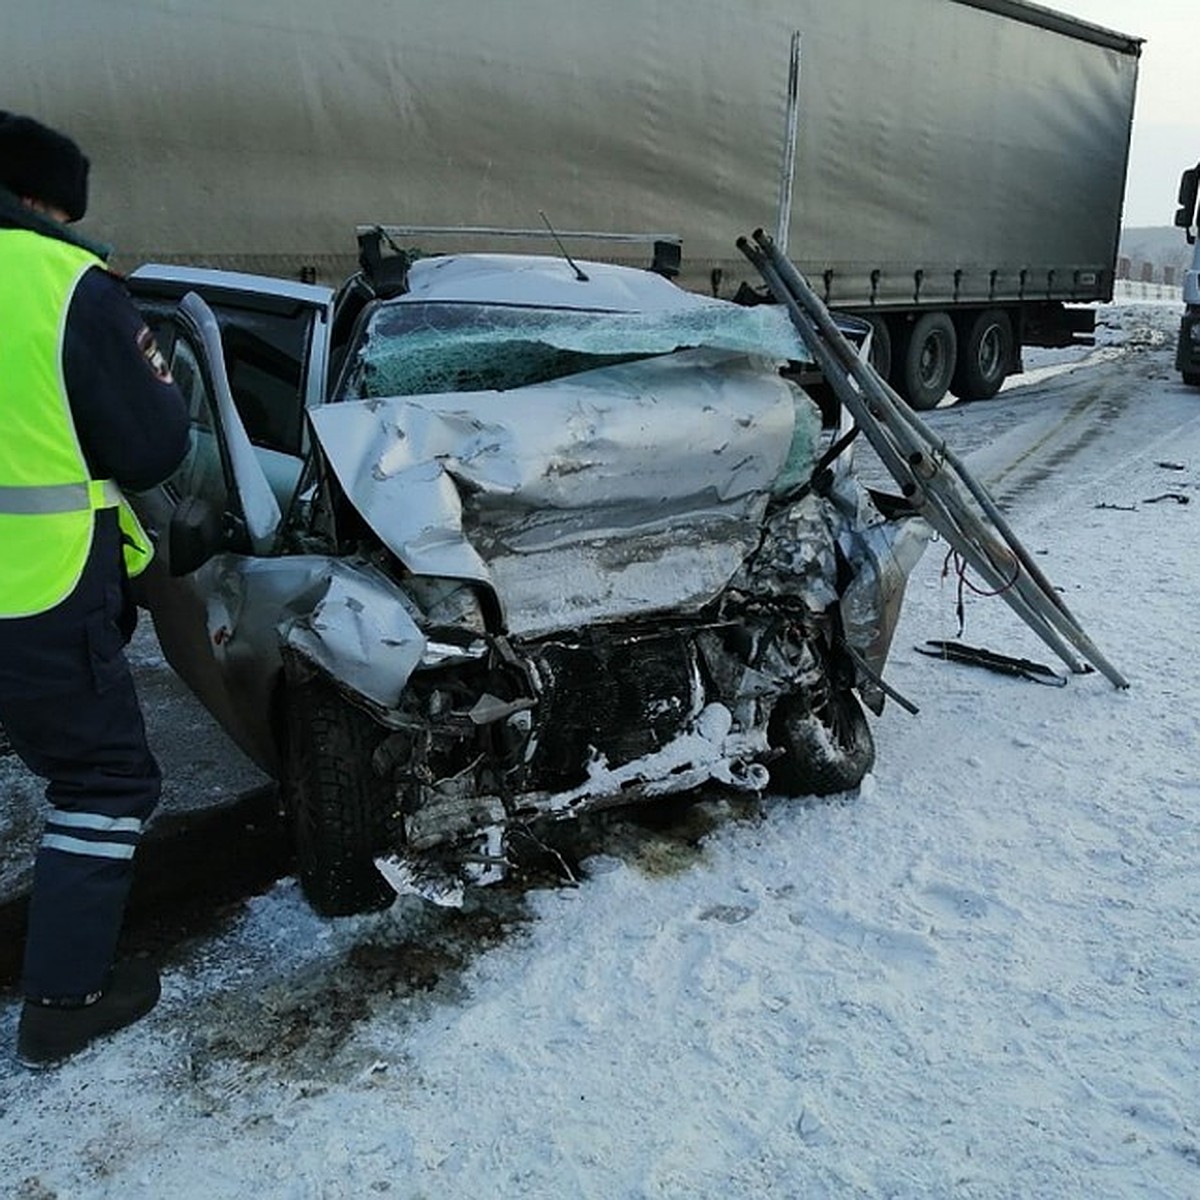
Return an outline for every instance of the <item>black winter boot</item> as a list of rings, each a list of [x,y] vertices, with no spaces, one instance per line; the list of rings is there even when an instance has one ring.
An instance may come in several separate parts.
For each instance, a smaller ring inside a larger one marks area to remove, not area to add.
[[[75,1004],[48,1003],[27,999],[24,1003],[18,1025],[17,1058],[24,1066],[36,1069],[49,1067],[85,1048],[95,1039],[120,1029],[138,1020],[152,1009],[159,999],[160,983],[157,971],[147,962],[135,960],[114,966],[99,997]]]

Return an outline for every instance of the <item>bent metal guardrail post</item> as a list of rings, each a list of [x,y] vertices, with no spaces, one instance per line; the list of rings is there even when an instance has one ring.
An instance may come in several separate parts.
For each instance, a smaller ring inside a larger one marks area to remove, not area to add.
[[[754,242],[739,237],[738,247],[762,275],[776,299],[787,308],[794,325],[840,401],[844,404],[914,509],[919,512],[1062,660],[1074,674],[1088,669],[1070,647],[1120,689],[1129,683],[1100,653],[1017,537],[982,484],[972,477],[957,457],[858,353],[841,333],[823,303],[773,240],[760,229],[754,232]]]
[[[841,364],[821,338],[814,336],[811,346],[815,359],[894,478],[900,483],[908,502],[941,532],[957,525],[945,502],[941,489],[928,489],[920,484],[932,474],[916,439],[894,412],[889,414],[877,404],[870,405],[849,380],[850,360],[859,361],[856,352],[843,340],[838,344],[843,353]],[[997,591],[1003,591],[1010,605],[1076,674],[1086,669],[1059,636],[1021,594],[1013,591],[1015,559],[1010,555],[999,565],[987,553],[988,536],[983,527],[958,529],[958,536],[947,538],[977,572]],[[794,297],[789,294],[774,266],[753,247],[742,247],[789,309],[803,334],[809,318]],[[831,328],[836,330],[822,305],[821,313]],[[883,423],[891,415],[891,425]]]

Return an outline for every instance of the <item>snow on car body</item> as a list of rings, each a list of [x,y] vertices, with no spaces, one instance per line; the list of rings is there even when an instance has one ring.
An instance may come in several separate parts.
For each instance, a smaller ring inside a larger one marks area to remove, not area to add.
[[[217,316],[194,294],[182,303],[172,362],[193,404],[194,449],[178,475],[141,504],[165,551],[145,593],[167,657],[251,757],[281,777],[297,833],[302,881],[311,903],[327,913],[358,911],[387,899],[377,865],[394,885],[445,899],[463,878],[485,883],[502,875],[513,828],[717,782],[740,789],[827,792],[856,785],[874,760],[870,732],[852,689],[879,711],[878,682],[908,571],[923,546],[922,526],[882,517],[840,456],[827,468],[820,410],[779,368],[806,357],[786,316],[773,306],[743,307],[687,293],[651,272],[549,256],[465,255],[404,261],[390,281],[357,275],[336,297],[283,282],[159,267],[134,275],[133,288],[153,314],[191,286],[212,298]],[[307,320],[299,362],[262,352],[263,328],[238,313],[256,306]],[[256,389],[272,362],[289,386]]]

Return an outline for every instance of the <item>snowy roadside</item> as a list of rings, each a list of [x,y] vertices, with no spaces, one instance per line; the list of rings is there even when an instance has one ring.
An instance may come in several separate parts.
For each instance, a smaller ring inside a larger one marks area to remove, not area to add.
[[[1165,333],[1130,354],[1086,367],[1085,384],[1120,366],[1138,384],[1085,452],[1088,466],[1012,488],[1014,522],[1091,636],[1133,683],[1121,693],[1093,674],[1057,689],[937,662],[912,650],[927,639],[956,636],[954,581],[941,579],[942,549],[932,546],[912,581],[888,679],[922,707],[915,719],[892,706],[875,725],[879,765],[859,793],[822,805],[768,798],[757,808],[720,809],[702,839],[615,829],[579,887],[481,894],[462,915],[404,903],[380,916],[327,923],[310,916],[290,882],[253,901],[235,927],[168,972],[163,1006],[145,1022],[47,1077],[0,1065],[0,1191],[23,1200],[162,1197],[592,1197],[1171,1198],[1200,1194],[1200,904],[1197,900],[1200,684],[1192,669],[1200,622],[1193,594],[1200,571],[1200,396],[1173,381]],[[965,641],[1053,663],[1000,601],[967,596]],[[988,460],[991,411],[971,405],[946,426],[978,437],[978,458]],[[1124,329],[1172,330],[1176,309],[1127,306]],[[0,1009],[0,1040],[12,1039],[13,1004]],[[1051,405],[1060,382],[1029,381]]]

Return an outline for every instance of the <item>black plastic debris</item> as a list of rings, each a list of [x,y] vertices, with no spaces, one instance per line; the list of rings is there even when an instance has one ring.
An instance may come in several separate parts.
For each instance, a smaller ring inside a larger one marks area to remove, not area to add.
[[[921,654],[961,664],[981,667],[998,673],[1025,679],[1050,686],[1063,687],[1069,680],[1045,665],[1027,659],[1008,656],[993,651],[959,642],[938,640],[927,640],[924,646],[913,647]]]

